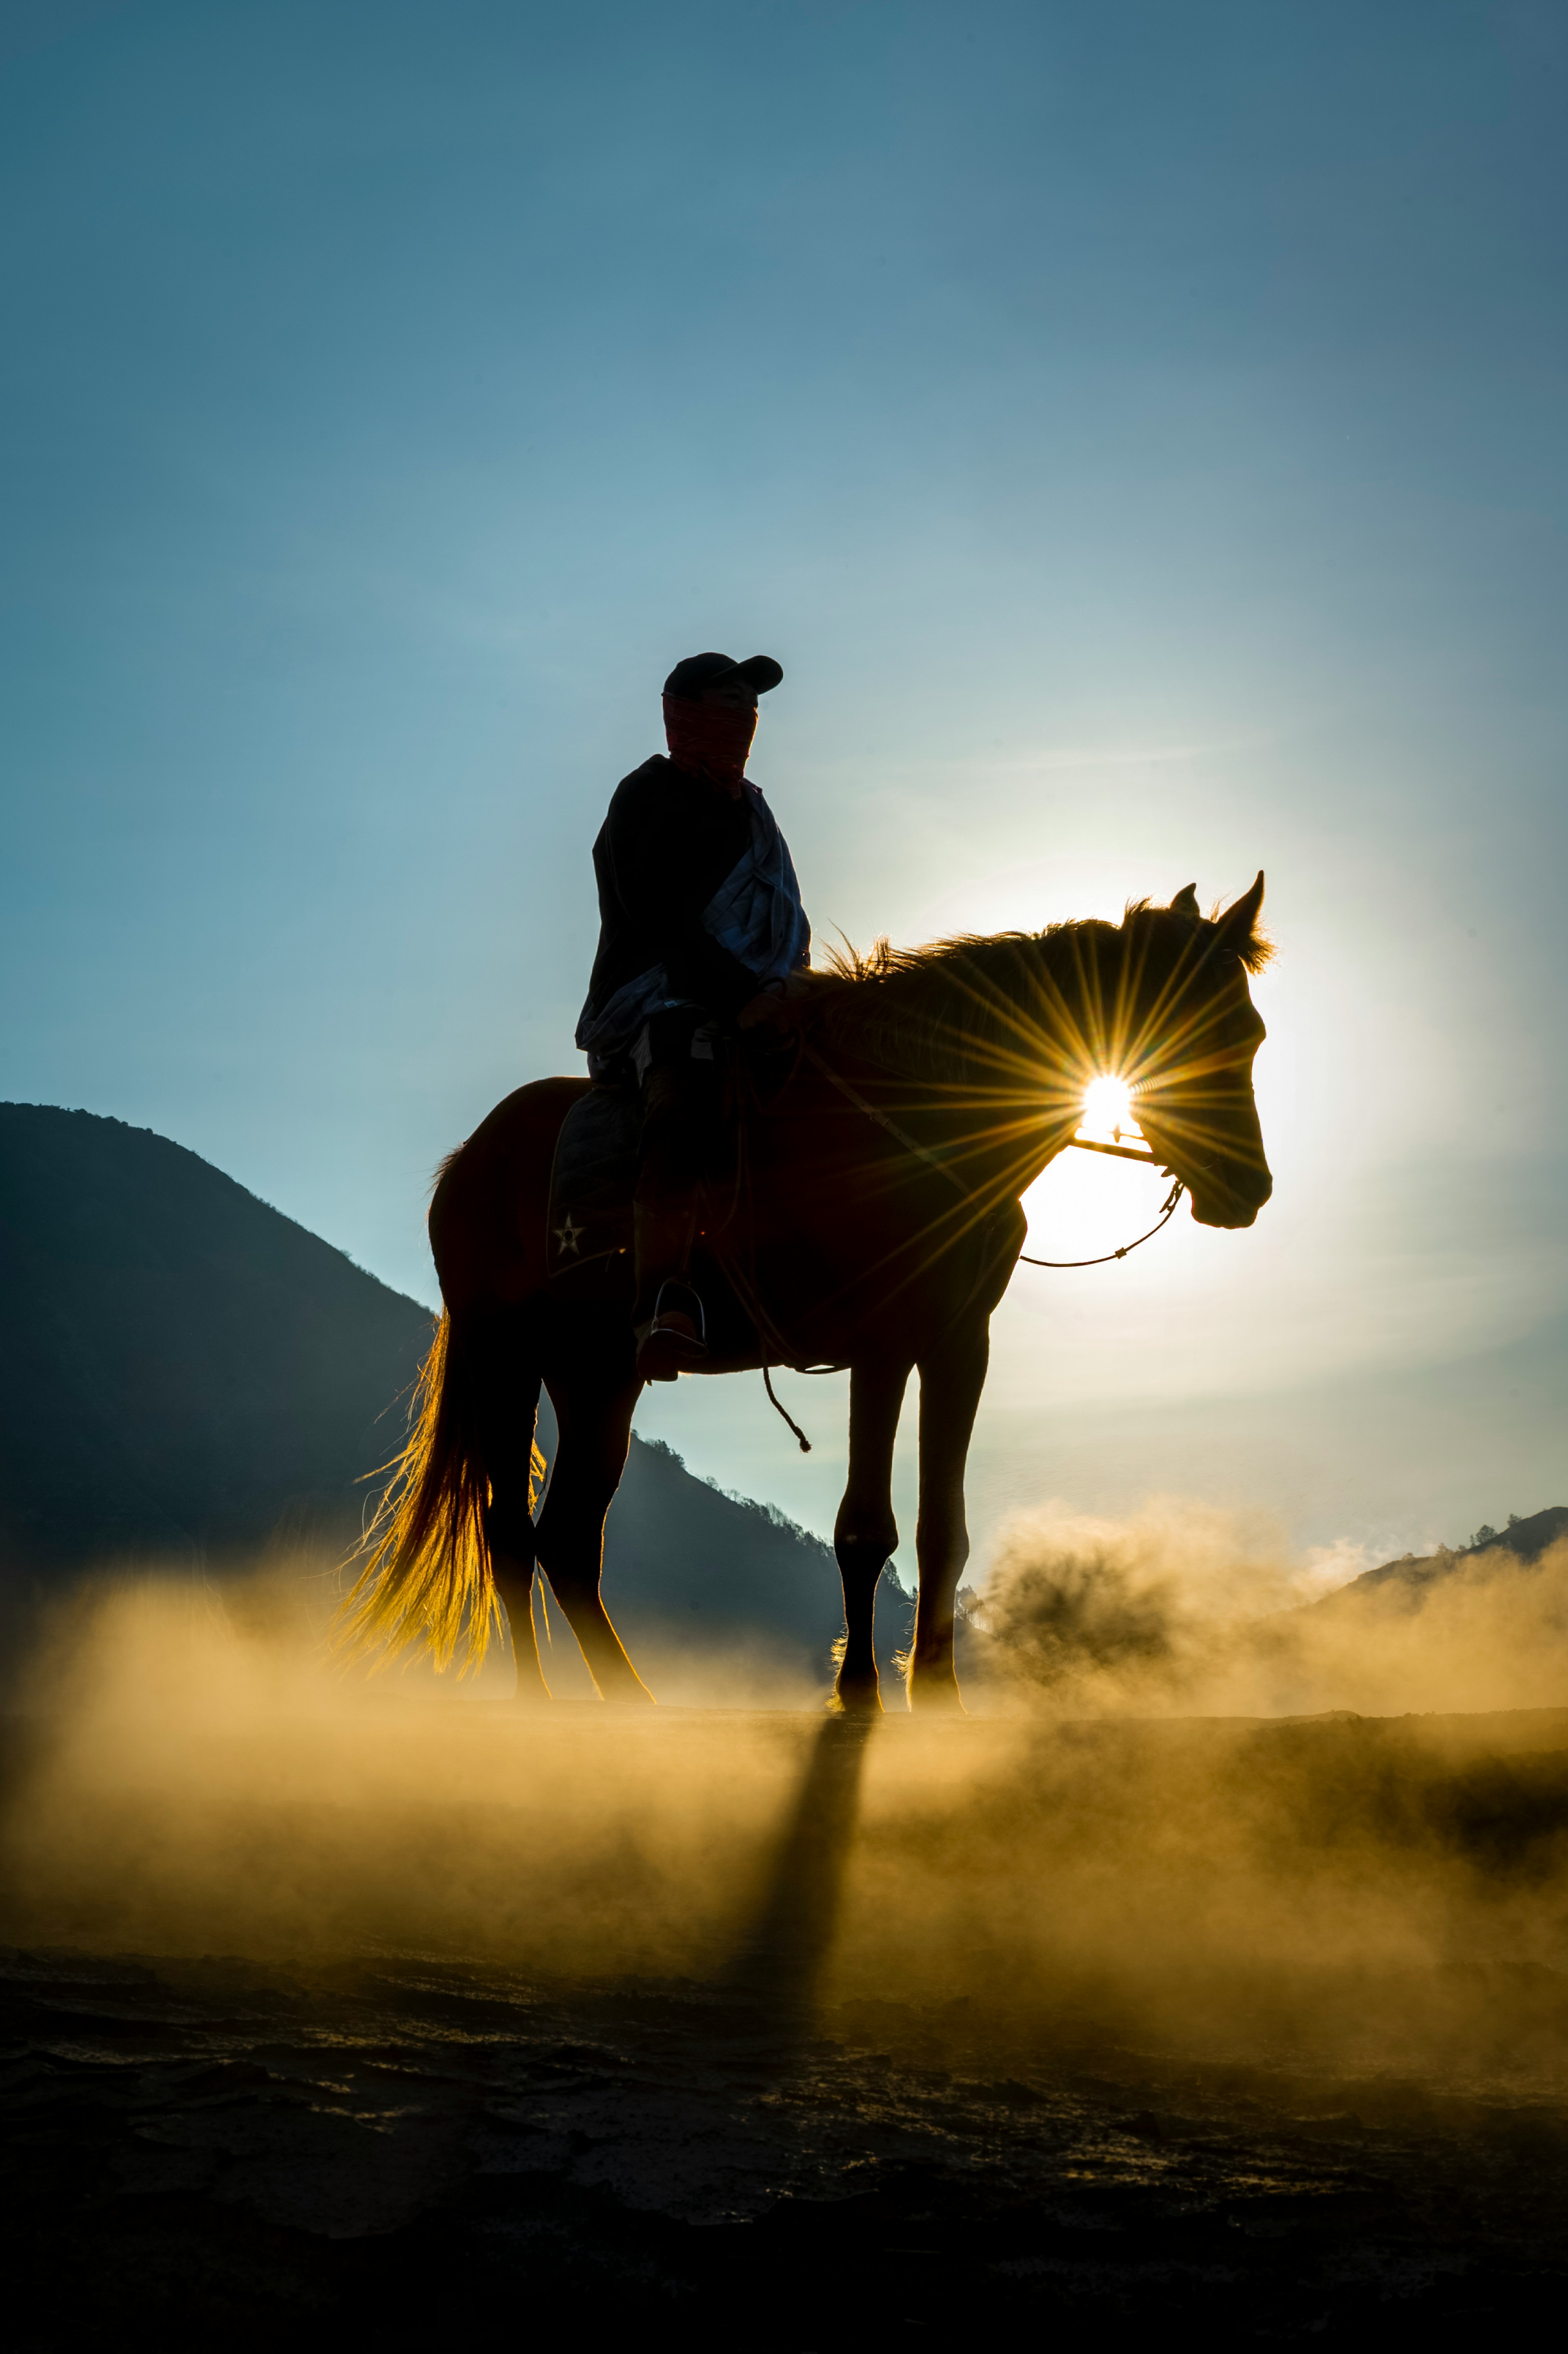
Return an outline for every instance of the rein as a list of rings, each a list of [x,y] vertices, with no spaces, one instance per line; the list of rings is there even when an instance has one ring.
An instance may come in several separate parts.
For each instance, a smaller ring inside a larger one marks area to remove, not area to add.
[[[1128,1245],[1097,1257],[1074,1262],[1054,1262],[1019,1253],[1021,1262],[1053,1269],[1067,1269],[1091,1267],[1122,1259],[1130,1252],[1160,1232],[1173,1215],[1185,1189],[1183,1181],[1177,1179],[1162,1208],[1162,1214],[1154,1226]],[[1150,1157],[1129,1151],[1118,1156],[1140,1161]],[[1107,1150],[1116,1149],[1090,1144],[1083,1149]]]
[[[936,1154],[915,1140],[850,1086],[815,1049],[802,1042],[802,1053],[856,1108],[896,1140],[906,1150],[920,1159],[936,1171],[967,1200],[968,1189],[948,1166]]]
[[[948,1165],[859,1094],[813,1047],[803,1044],[802,1054],[863,1114],[895,1140],[903,1149],[925,1161],[967,1199],[968,1189]],[[1178,1178],[1162,1207],[1161,1214],[1154,1226],[1130,1243],[1101,1257],[1073,1262],[1054,1262],[1019,1253],[1020,1262],[1054,1270],[1067,1270],[1091,1267],[1120,1260],[1162,1230],[1173,1214],[1185,1190],[1184,1182]],[[1066,1140],[1069,1146],[1152,1165],[1152,1156],[1127,1148],[1073,1138]]]
[[[970,1191],[940,1155],[925,1146],[854,1088],[797,1031],[795,1067],[801,1059],[809,1061],[848,1102],[895,1141],[904,1152],[926,1164],[968,1202]],[[1120,1261],[1165,1228],[1186,1190],[1185,1181],[1176,1176],[1155,1225],[1132,1241],[1107,1254],[1077,1261],[1055,1262],[1020,1252],[1020,1262],[1055,1271],[1067,1271]],[[1065,1140],[1065,1145],[1156,1166],[1152,1154],[1075,1136]],[[1184,988],[1214,956],[1232,949],[1224,927],[1218,927],[1184,977]],[[762,1369],[768,1399],[793,1433],[802,1452],[810,1452],[810,1441],[775,1394],[766,1362]],[[761,1332],[766,1320],[753,1284],[754,1317]],[[824,1373],[843,1370],[837,1366],[795,1367],[800,1372]],[[775,1327],[766,1343],[788,1346]],[[1263,878],[1260,874],[1254,890],[1253,913],[1261,896]],[[1199,927],[1193,898],[1194,931]],[[1181,965],[1185,967],[1187,951],[1183,950]],[[737,1174],[736,1201],[740,1191]]]
[[[859,1112],[891,1137],[905,1151],[924,1162],[968,1201],[969,1190],[945,1161],[864,1097],[803,1039],[798,1041],[798,1056],[810,1062]],[[1058,1271],[1090,1267],[1122,1259],[1164,1228],[1176,1210],[1185,1188],[1183,1180],[1176,1179],[1155,1225],[1130,1243],[1099,1257],[1072,1262],[1053,1262],[1019,1253],[1021,1262]],[[746,1286],[751,1296],[748,1305],[760,1331],[769,1326],[767,1336],[787,1359],[788,1341],[767,1317],[755,1280]],[[775,1393],[767,1363],[762,1368],[768,1400],[793,1434],[802,1453],[811,1452],[810,1442]],[[1068,1145],[1153,1166],[1151,1155],[1123,1147],[1072,1138]],[[824,1373],[846,1370],[836,1366],[794,1367],[797,1372]],[[729,1214],[732,1220],[740,1199],[741,1179],[737,1164],[736,1196]],[[732,1283],[737,1270],[730,1269]]]

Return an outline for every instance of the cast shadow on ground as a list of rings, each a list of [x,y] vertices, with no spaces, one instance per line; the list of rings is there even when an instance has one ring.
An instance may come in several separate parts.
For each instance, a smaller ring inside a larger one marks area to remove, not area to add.
[[[863,1761],[876,1720],[830,1714],[816,1733],[805,1777],[775,1854],[758,1905],[724,1974],[723,1985],[734,1997],[766,2005],[778,2026],[804,2032],[809,2024],[816,1991],[836,1933],[845,1869],[857,1829]]]

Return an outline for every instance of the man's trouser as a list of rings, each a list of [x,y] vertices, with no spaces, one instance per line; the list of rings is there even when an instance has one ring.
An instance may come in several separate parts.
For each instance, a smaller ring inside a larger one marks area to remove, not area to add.
[[[686,1278],[696,1225],[696,1188],[716,1146],[720,1123],[720,1073],[715,1057],[712,1017],[703,1007],[687,1004],[652,1016],[633,1054],[641,1075],[643,1119],[634,1204],[634,1225],[638,1286],[633,1321],[641,1326],[653,1316],[661,1285],[672,1278]]]

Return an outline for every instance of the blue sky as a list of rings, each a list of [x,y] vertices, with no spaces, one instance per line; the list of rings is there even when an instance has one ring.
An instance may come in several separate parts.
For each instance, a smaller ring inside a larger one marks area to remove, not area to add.
[[[1264,864],[1281,959],[1257,992],[1272,1033],[1258,1072],[1277,1199],[1245,1237],[1177,1226],[1137,1260],[1086,1278],[1021,1274],[999,1323],[975,1518],[1047,1494],[1103,1510],[1166,1486],[1275,1508],[1304,1542],[1414,1543],[1566,1497],[1563,1009],[1565,16],[1556,6],[1409,5],[36,5],[0,18],[5,829],[0,1094],[105,1111],[178,1138],[405,1289],[433,1296],[420,1214],[433,1162],[523,1078],[576,1066],[570,1036],[594,942],[589,843],[614,780],[659,744],[657,684],[679,654],[713,645],[783,661],[752,765],[786,824],[818,930],[910,938],[1118,909],[1131,894],[1234,893]],[[842,1459],[835,1385],[799,1384],[820,1448],[805,1463],[742,1382],[650,1395],[641,1421],[715,1476],[826,1524]],[[1037,1245],[1105,1247],[1146,1222],[1140,1175],[1054,1172],[1033,1204]]]

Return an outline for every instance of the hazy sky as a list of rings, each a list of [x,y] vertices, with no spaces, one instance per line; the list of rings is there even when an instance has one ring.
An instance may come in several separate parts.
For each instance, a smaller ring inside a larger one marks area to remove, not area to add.
[[[0,1095],[109,1112],[183,1141],[404,1289],[433,1298],[421,1209],[433,1162],[524,1078],[580,1067],[570,1041],[595,939],[589,844],[615,779],[660,745],[658,684],[677,656],[710,646],[782,660],[752,765],[786,825],[818,932],[903,939],[1118,909],[1128,895],[1233,895],[1263,864],[1280,961],[1256,991],[1272,1033],[1257,1071],[1277,1200],[1245,1236],[1177,1225],[1133,1261],[1085,1276],[1021,1271],[998,1324],[975,1518],[1047,1494],[1105,1510],[1161,1486],[1273,1506],[1306,1542],[1412,1543],[1567,1498],[1563,578],[1568,14],[1556,5],[1373,0],[668,5],[11,5],[0,33],[5,1017]],[[650,1394],[640,1419],[707,1472],[826,1525],[842,1467],[842,1385],[785,1382],[820,1447],[803,1462],[750,1379]],[[1147,1222],[1152,1180],[1086,1164],[1049,1175],[1030,1207],[1049,1256],[1114,1244]]]

